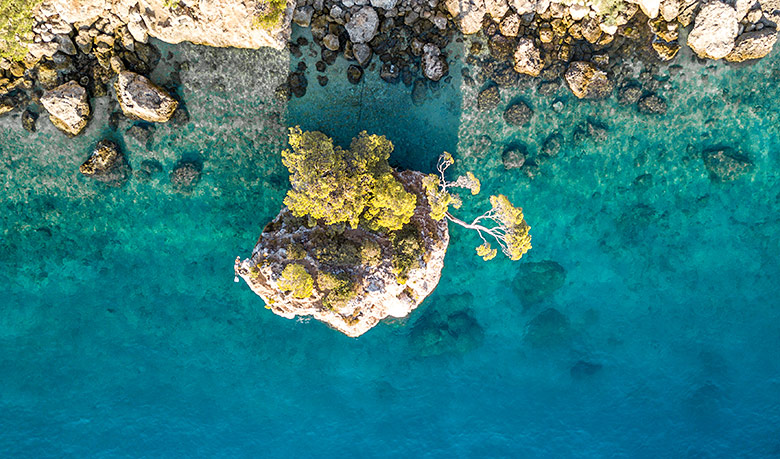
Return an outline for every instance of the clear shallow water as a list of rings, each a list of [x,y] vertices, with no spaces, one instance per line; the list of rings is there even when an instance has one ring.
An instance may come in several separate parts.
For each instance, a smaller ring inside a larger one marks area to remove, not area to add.
[[[5,457],[162,456],[476,456],[775,457],[780,455],[780,302],[778,298],[780,206],[778,95],[778,53],[754,66],[738,69],[684,63],[661,92],[671,104],[667,116],[648,117],[610,101],[595,103],[573,101],[562,88],[557,96],[538,96],[532,88],[503,91],[500,108],[486,114],[475,111],[476,90],[455,78],[419,107],[410,103],[409,88],[385,85],[369,74],[364,86],[350,87],[338,63],[326,88],[318,88],[311,58],[307,96],[284,105],[269,97],[283,72],[297,64],[282,53],[182,47],[170,49],[191,67],[180,74],[191,121],[186,127],[157,126],[148,150],[122,133],[131,125],[124,121],[115,134],[107,127],[108,101],[101,102],[85,135],[68,141],[43,119],[35,136],[22,131],[17,118],[0,120],[0,171],[2,175],[0,281],[6,287],[0,301],[0,450]],[[441,285],[410,318],[381,325],[354,341],[316,322],[289,321],[270,314],[245,285],[232,283],[234,256],[248,254],[264,224],[277,213],[287,185],[278,154],[287,124],[322,129],[344,143],[360,129],[378,130],[397,142],[395,164],[427,169],[443,147],[454,151],[462,167],[481,177],[483,193],[461,209],[466,216],[486,207],[489,193],[503,192],[524,208],[534,236],[534,248],[520,264],[498,259],[486,264],[473,254],[476,236],[454,227]],[[77,169],[94,143],[104,134],[122,143],[135,170],[143,159],[159,159],[166,171],[147,183],[134,178],[125,188],[109,190],[80,176]],[[711,183],[700,159],[701,148],[723,143],[739,147],[756,163],[755,173],[729,184]],[[532,181],[520,171],[503,171],[500,156],[506,144],[521,142],[534,154],[553,131],[564,137],[563,149]],[[191,197],[172,193],[166,175],[181,157],[201,159],[205,174]],[[500,115],[507,101],[520,96],[536,111],[533,123],[522,129],[507,129]],[[573,129],[589,117],[607,125],[605,140],[572,141]],[[565,269],[565,279],[532,277],[527,267],[549,259]],[[558,289],[528,301],[529,279],[534,291]],[[365,94],[380,102],[380,110],[368,109]],[[551,110],[556,97],[566,103],[561,114]],[[166,65],[156,77],[164,83]]]

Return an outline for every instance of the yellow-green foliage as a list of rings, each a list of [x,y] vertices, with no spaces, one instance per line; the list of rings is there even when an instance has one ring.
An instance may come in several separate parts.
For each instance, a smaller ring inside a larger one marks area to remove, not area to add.
[[[282,17],[287,5],[286,0],[270,0],[265,3],[261,1],[258,5],[258,9],[253,20],[253,27],[269,30],[277,26]]]
[[[34,21],[32,11],[42,0],[0,0],[0,58],[7,58],[11,60],[19,60],[23,59],[27,52],[26,44],[32,40],[32,27]]]
[[[348,301],[355,297],[355,286],[353,281],[346,275],[337,275],[326,272],[319,272],[317,280],[317,284],[319,289],[324,292],[328,292],[323,301],[323,304],[330,309],[336,310],[346,305]]]
[[[506,196],[502,195],[489,197],[496,217],[506,229],[504,240],[506,247],[507,256],[512,260],[519,260],[531,247],[531,237],[529,233],[530,227],[525,221],[522,209],[513,206]]]
[[[448,192],[441,189],[440,184],[440,177],[430,174],[422,179],[422,185],[425,192],[428,203],[431,208],[430,214],[431,218],[438,221],[443,219],[451,204],[458,204],[453,207],[459,208],[459,203],[454,201],[454,196]]]
[[[364,216],[368,222],[368,227],[373,230],[386,229],[390,231],[399,230],[406,223],[410,221],[416,207],[417,197],[413,194],[406,192],[402,184],[390,173],[385,173],[378,178],[370,201]]]
[[[282,151],[283,164],[289,169],[292,188],[287,194],[284,203],[296,217],[308,216],[330,225],[346,223],[355,229],[362,220],[373,229],[397,230],[411,218],[416,200],[415,196],[405,191],[392,174],[387,160],[393,149],[392,143],[383,136],[369,135],[364,131],[352,141],[349,151],[333,145],[332,139],[319,132],[304,132],[298,127],[290,129],[289,141],[291,149]]]
[[[294,260],[298,260],[306,258],[306,252],[303,246],[295,242],[291,242],[286,248],[287,254],[287,259]]]
[[[424,244],[417,227],[411,224],[407,224],[400,230],[394,233],[392,237],[393,253],[391,262],[395,276],[399,283],[404,284],[408,279],[409,270],[420,267],[421,256],[425,249]]]
[[[311,276],[302,265],[295,263],[291,263],[285,267],[277,283],[279,289],[285,292],[291,292],[295,298],[302,299],[311,296],[314,284]]]
[[[477,255],[482,257],[486,261],[493,259],[497,254],[497,249],[491,248],[490,243],[486,242],[476,248]]]
[[[366,240],[361,247],[361,251],[360,255],[362,264],[369,266],[375,266],[379,264],[381,260],[382,253],[380,245],[376,242],[372,240]]]

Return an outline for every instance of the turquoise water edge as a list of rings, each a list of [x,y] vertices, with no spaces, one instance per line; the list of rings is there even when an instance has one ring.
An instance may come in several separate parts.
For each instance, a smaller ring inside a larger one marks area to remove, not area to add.
[[[147,144],[126,135],[130,120],[110,129],[111,97],[102,98],[84,135],[69,140],[42,117],[35,135],[23,131],[17,115],[0,119],[0,285],[0,448],[1,457],[667,457],[780,457],[780,142],[780,57],[777,52],[749,67],[696,63],[685,53],[662,72],[658,92],[670,103],[667,115],[644,115],[611,99],[601,102],[578,102],[563,87],[552,96],[539,95],[532,86],[502,89],[502,104],[490,113],[476,111],[477,87],[466,85],[456,64],[450,82],[428,90],[423,104],[413,104],[407,86],[385,84],[371,71],[357,87],[347,82],[342,58],[328,70],[328,86],[317,85],[314,58],[305,52],[309,85],[305,98],[282,102],[273,97],[274,89],[301,60],[277,51],[224,50],[159,44],[165,58],[153,78],[165,84],[176,61],[183,64],[179,94],[190,114],[189,124],[157,126]],[[452,240],[440,286],[409,318],[387,321],[357,339],[348,338],[318,322],[278,318],[242,283],[233,283],[234,257],[249,255],[262,227],[277,214],[288,185],[279,154],[287,125],[322,130],[343,144],[363,129],[386,135],[397,144],[391,164],[430,171],[438,154],[445,149],[482,180],[482,192],[459,211],[466,218],[487,208],[489,194],[503,193],[523,208],[533,233],[533,249],[519,263],[500,258],[485,263],[473,253],[479,238],[463,229],[451,228]],[[123,188],[111,189],[80,175],[77,168],[101,137],[119,142],[136,172],[143,160],[156,159],[165,171],[146,180],[137,175]],[[711,180],[701,158],[701,150],[721,144],[739,149],[755,163],[751,173],[727,184]],[[563,149],[534,176],[503,168],[501,154],[506,146],[522,144],[533,157],[551,134],[561,135]],[[181,158],[201,161],[204,175],[191,195],[173,192],[167,174]],[[510,129],[500,116],[508,103],[520,97],[536,114],[527,127]],[[604,138],[574,139],[574,130],[589,119],[607,127]],[[451,54],[462,57],[464,44],[453,44]]]

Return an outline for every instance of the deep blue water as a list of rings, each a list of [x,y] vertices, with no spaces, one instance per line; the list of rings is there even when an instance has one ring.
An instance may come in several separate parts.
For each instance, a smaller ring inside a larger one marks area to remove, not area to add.
[[[671,105],[666,116],[644,116],[615,102],[578,102],[565,92],[543,97],[531,89],[504,90],[500,107],[488,113],[475,111],[476,88],[465,85],[454,67],[452,81],[430,92],[424,105],[412,105],[408,87],[382,84],[374,71],[359,87],[347,84],[342,60],[329,72],[330,84],[320,89],[310,56],[307,96],[283,104],[270,96],[283,75],[298,63],[283,52],[209,49],[186,45],[163,48],[177,61],[186,61],[180,94],[192,117],[186,127],[158,126],[147,146],[123,134],[132,124],[124,120],[115,133],[108,128],[109,98],[95,105],[95,117],[82,137],[67,139],[42,118],[36,135],[27,134],[13,116],[0,120],[0,206],[0,379],[0,456],[5,457],[410,457],[780,457],[780,238],[780,126],[778,110],[780,59],[777,52],[755,65],[737,69],[718,64],[698,65],[683,54],[659,91]],[[382,324],[358,339],[350,339],[315,321],[291,321],[272,315],[245,285],[232,283],[235,255],[248,255],[263,226],[277,213],[288,184],[279,156],[286,125],[323,130],[344,144],[362,128],[385,134],[397,143],[393,163],[427,170],[443,148],[453,152],[461,167],[482,178],[482,192],[459,211],[465,218],[487,207],[488,195],[502,192],[524,208],[535,246],[520,263],[499,259],[486,263],[473,254],[479,238],[455,227],[440,287],[408,318]],[[135,178],[118,190],[82,178],[77,169],[97,140],[105,136],[122,144],[134,169],[145,159],[159,159],[166,171],[147,182]],[[739,149],[755,163],[753,172],[731,183],[712,182],[701,160],[701,150],[722,143]],[[562,151],[531,180],[521,171],[504,171],[500,154],[508,144],[523,144],[532,156],[554,132],[563,137]],[[203,161],[203,178],[191,196],[173,193],[166,175],[182,156]],[[520,96],[536,112],[529,127],[507,128],[500,115],[508,102]],[[574,141],[574,129],[588,119],[606,125],[606,138]],[[154,77],[164,84],[172,64],[169,59]],[[564,104],[560,114],[551,108],[556,99]]]

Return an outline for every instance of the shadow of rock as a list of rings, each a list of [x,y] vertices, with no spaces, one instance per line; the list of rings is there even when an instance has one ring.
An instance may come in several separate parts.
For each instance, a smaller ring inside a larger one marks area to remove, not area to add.
[[[553,348],[566,345],[571,341],[572,335],[572,330],[568,318],[554,308],[550,308],[541,312],[528,323],[524,339],[531,346],[539,348]]]
[[[474,299],[470,293],[465,294],[444,296],[428,307],[421,317],[416,321],[410,333],[410,342],[421,356],[433,356],[448,353],[464,354],[480,346],[484,338],[484,331],[474,316],[470,308]]]

